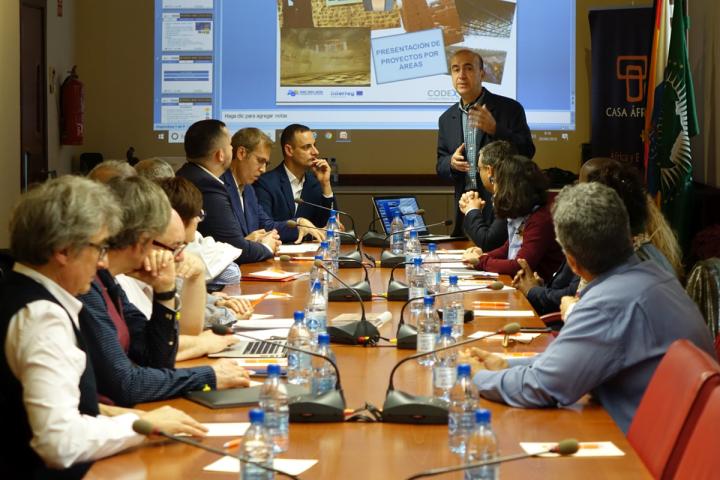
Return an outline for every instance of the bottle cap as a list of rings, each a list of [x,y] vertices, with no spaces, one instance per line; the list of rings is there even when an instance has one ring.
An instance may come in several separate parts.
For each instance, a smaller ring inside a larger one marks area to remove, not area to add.
[[[434,305],[435,297],[433,296],[428,295],[424,297],[423,304],[426,306],[430,306]]]
[[[312,284],[311,291],[318,291],[322,290],[322,287],[319,281],[317,280],[315,280]]]
[[[452,332],[452,326],[448,325],[442,325],[440,328],[440,335],[443,336],[451,336]]]
[[[331,239],[335,237],[335,231],[333,230],[327,230],[326,233],[326,237],[329,239]]]
[[[294,312],[294,322],[297,323],[301,323],[304,321],[304,317],[305,317],[304,311],[299,310]]]
[[[416,239],[418,235],[418,232],[415,230],[410,231],[410,235],[409,233],[411,239]]]
[[[471,369],[469,364],[458,364],[457,367],[457,373],[458,377],[469,377],[471,372]]]
[[[263,410],[258,408],[254,408],[256,409],[251,409],[249,412],[249,418],[251,423],[263,423],[264,421],[265,414]]]
[[[327,241],[322,241],[320,244],[320,248],[325,249],[327,249],[329,244],[328,243]]]
[[[269,376],[280,376],[281,372],[281,368],[280,365],[276,364],[269,364],[266,369],[268,377]]]
[[[330,338],[328,334],[326,333],[319,333],[318,336],[318,345],[328,346],[330,343]]]
[[[458,279],[457,275],[450,275],[449,278],[449,284],[452,285],[457,285],[458,283]]]
[[[314,259],[317,260],[321,260],[323,259],[322,255],[315,255]]]
[[[412,218],[407,218],[406,221],[408,227],[411,227],[415,225],[415,220]]]
[[[422,265],[422,258],[420,257],[414,257],[413,260],[413,265],[417,267],[418,266]]]
[[[337,211],[335,209],[331,209],[330,212],[330,217],[336,217],[337,215]]]
[[[437,245],[434,243],[429,243],[428,246],[428,251],[432,253],[435,253],[437,249]]]
[[[476,424],[489,424],[491,421],[491,413],[489,410],[485,409],[476,409],[475,412],[475,420]]]

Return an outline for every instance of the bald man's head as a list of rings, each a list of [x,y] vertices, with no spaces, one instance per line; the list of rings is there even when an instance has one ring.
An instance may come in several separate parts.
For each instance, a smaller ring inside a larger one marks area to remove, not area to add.
[[[587,183],[592,176],[597,172],[607,167],[619,167],[618,161],[607,157],[595,157],[586,161],[581,167],[579,174],[579,183]]]

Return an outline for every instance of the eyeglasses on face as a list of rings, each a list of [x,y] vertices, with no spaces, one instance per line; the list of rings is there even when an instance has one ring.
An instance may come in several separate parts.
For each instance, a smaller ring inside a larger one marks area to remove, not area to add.
[[[152,244],[164,250],[172,252],[174,258],[180,255],[187,246],[187,242],[183,242],[175,247],[168,246],[163,243],[153,239]]]
[[[99,259],[104,258],[109,250],[109,246],[106,244],[99,244],[91,242],[87,242],[85,245],[93,248],[97,250]]]

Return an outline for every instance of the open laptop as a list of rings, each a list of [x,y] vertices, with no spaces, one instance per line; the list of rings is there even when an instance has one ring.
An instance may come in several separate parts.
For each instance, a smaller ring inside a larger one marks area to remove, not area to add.
[[[284,346],[286,343],[286,339],[271,339],[275,343],[280,344],[283,346],[258,341],[242,340],[235,344],[219,352],[213,354],[209,354],[208,357],[215,358],[227,357],[232,358],[281,358],[287,356],[287,350]]]
[[[423,215],[414,213],[421,209],[415,196],[373,196],[372,199],[377,217],[381,220],[383,231],[386,235],[390,233],[391,227],[391,223],[398,211],[402,220],[413,219],[415,227],[424,227],[418,229],[418,237],[421,243],[427,243],[458,240],[465,239],[462,237],[456,237],[448,235],[441,235],[431,234],[425,226]]]

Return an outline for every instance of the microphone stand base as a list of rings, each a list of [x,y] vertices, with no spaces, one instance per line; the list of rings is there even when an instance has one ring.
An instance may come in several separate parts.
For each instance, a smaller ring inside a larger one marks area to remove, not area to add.
[[[346,255],[343,255],[338,258],[338,264],[339,268],[362,268],[362,257],[360,251],[356,250],[351,253]]]
[[[317,423],[340,422],[344,421],[344,412],[346,405],[342,390],[333,390],[322,395],[317,396],[310,394],[290,398],[289,405],[289,418],[291,423]]]
[[[432,424],[436,425],[443,424],[447,425],[448,421],[448,406],[447,402],[431,397],[415,396],[399,391],[393,390],[388,392],[383,407],[382,418],[384,423],[423,424]]]
[[[392,280],[388,285],[387,294],[387,301],[407,301],[409,298],[409,289],[408,285],[396,280]]]
[[[361,337],[368,337],[376,339],[378,338],[380,334],[377,328],[373,324],[366,320],[361,319],[341,326],[327,326],[327,333],[329,334],[331,343],[345,344],[350,345],[357,345],[361,343],[360,340]]]
[[[363,246],[368,246],[385,248],[389,246],[388,242],[384,235],[376,232],[370,231],[363,235],[362,240]]]
[[[341,242],[340,240],[341,245],[354,245],[358,244],[357,237],[354,230],[350,230],[339,235]]]
[[[396,345],[398,349],[408,349],[417,350],[417,331],[415,327],[407,324],[403,324],[399,325],[396,337],[397,342]]]
[[[371,288],[368,282],[363,280],[351,286],[351,289],[343,287],[333,289],[328,292],[328,301],[357,302],[357,297],[352,290],[357,291],[363,301],[370,301],[372,298]]]
[[[397,255],[392,253],[388,250],[383,250],[381,257],[381,268],[392,268],[406,261],[405,256],[401,254]]]

